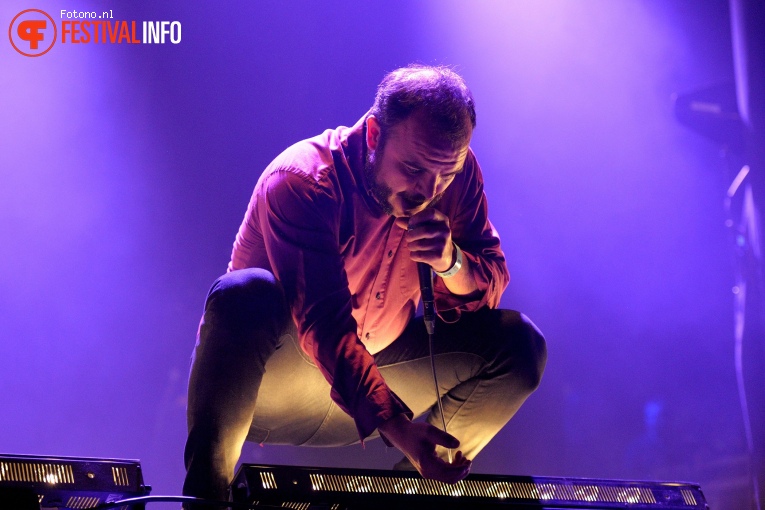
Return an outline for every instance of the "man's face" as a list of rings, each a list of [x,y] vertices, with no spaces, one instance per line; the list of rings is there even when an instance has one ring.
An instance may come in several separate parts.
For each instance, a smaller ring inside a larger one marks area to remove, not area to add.
[[[368,160],[366,169],[372,194],[387,214],[397,217],[409,217],[436,203],[441,197],[456,175],[462,171],[469,144],[469,139],[455,149],[450,144],[440,141],[429,133],[423,116],[415,113],[389,130],[383,147],[380,147],[379,125],[374,117],[370,117],[367,121]]]

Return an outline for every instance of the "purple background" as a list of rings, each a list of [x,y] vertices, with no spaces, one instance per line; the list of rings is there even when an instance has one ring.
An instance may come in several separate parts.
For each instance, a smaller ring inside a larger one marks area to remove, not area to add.
[[[733,366],[732,251],[722,203],[730,179],[714,144],[678,124],[673,115],[671,95],[733,79],[728,3],[724,0],[609,0],[284,2],[240,1],[205,7],[177,0],[156,5],[84,0],[70,4],[5,0],[0,7],[1,28],[24,8],[41,8],[59,21],[59,9],[113,10],[115,19],[182,21],[181,45],[57,45],[42,58],[21,57],[7,41],[0,44],[0,453],[138,458],[154,494],[180,494],[187,368],[206,288],[225,269],[233,239],[253,186],[265,165],[287,145],[338,125],[352,125],[371,105],[375,87],[385,72],[411,62],[454,64],[470,84],[478,104],[478,126],[472,144],[484,169],[492,220],[500,233],[513,278],[502,305],[526,312],[547,335],[550,358],[541,388],[475,463],[475,472],[694,481],[701,484],[713,508],[742,506],[746,491],[745,448]],[[253,462],[389,468],[400,456],[372,442],[365,447],[319,450],[247,445],[242,459]]]

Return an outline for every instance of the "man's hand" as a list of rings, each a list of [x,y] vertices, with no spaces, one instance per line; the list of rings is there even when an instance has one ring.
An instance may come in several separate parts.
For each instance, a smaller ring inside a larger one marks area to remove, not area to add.
[[[448,271],[455,263],[456,255],[448,217],[436,209],[428,208],[408,218],[396,218],[395,223],[398,227],[407,230],[405,237],[410,253],[410,258],[416,262],[425,262],[438,272]],[[453,277],[443,280],[444,284],[451,293],[457,295],[468,295],[478,290],[469,261],[465,260],[461,268]]]
[[[452,484],[461,480],[468,475],[472,462],[464,457],[460,451],[457,452],[451,464],[438,457],[436,453],[436,446],[438,445],[448,448],[455,448],[459,447],[459,441],[454,437],[427,423],[413,423],[404,415],[398,415],[379,425],[379,431],[397,448],[405,455],[421,475],[425,478]]]
[[[413,261],[426,263],[438,272],[444,272],[450,269],[454,264],[455,252],[452,240],[448,217],[436,209],[428,208],[408,218],[399,218],[395,221],[398,226],[408,230],[405,237]]]

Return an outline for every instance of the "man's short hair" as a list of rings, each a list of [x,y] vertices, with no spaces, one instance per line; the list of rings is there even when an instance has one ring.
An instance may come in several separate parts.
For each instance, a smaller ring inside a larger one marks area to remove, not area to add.
[[[469,120],[471,128],[476,127],[476,119],[474,99],[463,78],[448,67],[413,64],[396,70],[387,74],[377,88],[375,101],[370,113],[375,116],[381,127],[382,142],[393,126],[405,120],[415,112],[421,112],[425,115],[433,134],[456,147],[469,140],[470,132],[465,121]]]

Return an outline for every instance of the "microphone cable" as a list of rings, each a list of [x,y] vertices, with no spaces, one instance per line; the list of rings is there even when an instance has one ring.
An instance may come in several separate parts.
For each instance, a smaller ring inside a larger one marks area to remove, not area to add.
[[[427,264],[418,261],[417,267],[421,290],[424,314],[423,318],[428,335],[429,353],[436,397],[439,413],[441,417],[442,427],[443,431],[447,434],[447,430],[437,376],[434,353],[435,319],[435,309],[433,285],[433,273],[431,267]],[[453,460],[451,448],[447,449],[449,463],[451,464]]]

